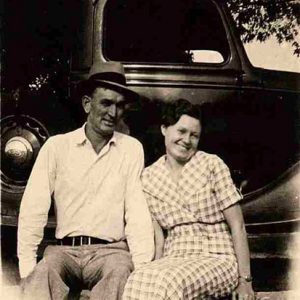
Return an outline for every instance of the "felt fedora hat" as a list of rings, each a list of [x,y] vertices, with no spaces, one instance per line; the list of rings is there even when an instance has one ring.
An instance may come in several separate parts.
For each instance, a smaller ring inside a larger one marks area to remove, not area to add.
[[[128,101],[134,101],[138,99],[139,95],[130,89],[126,85],[126,80],[125,75],[124,68],[122,64],[118,62],[103,62],[95,61],[91,67],[89,72],[88,79],[83,82],[84,85],[96,87],[103,87],[111,89],[116,91],[124,95]]]

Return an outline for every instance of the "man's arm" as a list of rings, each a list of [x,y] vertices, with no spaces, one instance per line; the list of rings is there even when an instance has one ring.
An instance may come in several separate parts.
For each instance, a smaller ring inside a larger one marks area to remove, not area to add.
[[[125,199],[125,233],[135,267],[143,263],[149,262],[153,259],[154,253],[154,235],[152,222],[149,210],[143,192],[140,178],[142,170],[144,166],[144,153],[141,144],[139,143],[136,151],[133,151],[131,155],[131,160],[132,160],[128,178]]]
[[[21,278],[27,277],[36,265],[37,249],[43,237],[43,230],[47,222],[48,213],[51,203],[51,195],[53,190],[55,175],[55,167],[56,169],[53,150],[48,140],[44,145],[40,151],[33,168],[29,179],[21,202],[18,226],[18,245],[17,249],[19,260],[19,269]]]

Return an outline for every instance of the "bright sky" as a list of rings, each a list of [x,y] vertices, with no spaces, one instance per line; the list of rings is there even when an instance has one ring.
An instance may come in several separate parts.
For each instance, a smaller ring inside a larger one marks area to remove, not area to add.
[[[249,58],[251,62],[254,66],[270,69],[288,71],[296,72],[300,72],[300,58],[293,54],[293,47],[288,43],[283,43],[279,45],[275,38],[271,38],[264,43],[258,42],[254,42],[244,45]]]

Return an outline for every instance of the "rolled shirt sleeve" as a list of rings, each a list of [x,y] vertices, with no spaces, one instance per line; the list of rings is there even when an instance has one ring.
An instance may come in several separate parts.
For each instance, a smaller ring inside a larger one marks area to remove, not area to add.
[[[136,268],[143,263],[150,262],[154,256],[154,232],[150,214],[142,188],[140,176],[144,165],[144,154],[142,146],[139,142],[137,147],[135,147],[135,153],[130,153],[130,155],[134,160],[131,159],[132,163],[129,169],[129,176],[127,181],[127,185],[125,199],[125,233],[132,257],[133,262]]]
[[[51,195],[53,191],[55,176],[55,162],[53,150],[50,139],[42,146],[37,158],[28,181],[21,203],[18,225],[18,239],[17,250],[19,261],[19,269],[21,278],[27,277],[36,265],[37,249],[43,237],[43,230],[47,222],[49,209],[51,204]]]

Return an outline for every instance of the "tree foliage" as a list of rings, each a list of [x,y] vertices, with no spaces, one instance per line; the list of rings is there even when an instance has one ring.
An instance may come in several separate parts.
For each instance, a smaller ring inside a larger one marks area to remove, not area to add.
[[[274,35],[279,43],[286,42],[291,43],[293,47],[295,55],[300,56],[300,42],[298,34],[299,34],[300,16],[300,0],[228,0],[228,6],[230,9],[234,18],[244,43],[248,43],[254,40],[257,40],[262,42]]]

